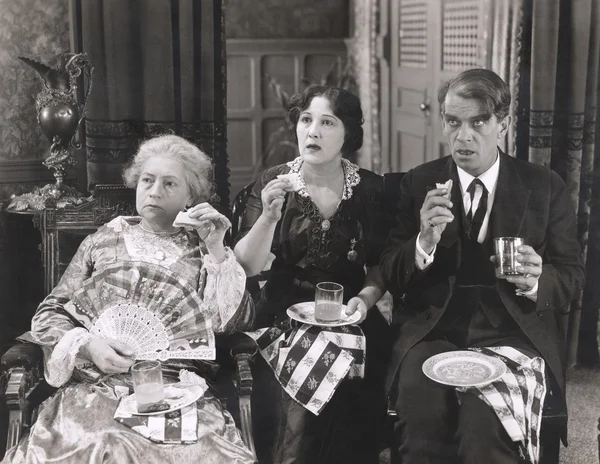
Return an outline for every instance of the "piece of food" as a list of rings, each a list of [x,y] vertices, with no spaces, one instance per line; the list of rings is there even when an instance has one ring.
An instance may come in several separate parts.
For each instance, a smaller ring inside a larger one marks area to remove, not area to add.
[[[444,183],[436,183],[436,188],[438,189],[447,188],[447,193],[443,196],[447,199],[450,199],[452,186],[453,182],[452,179],[450,179]]]
[[[188,211],[180,211],[177,215],[173,223],[173,227],[185,227],[192,228],[196,229],[205,227],[210,225],[210,221],[200,220],[190,217]]]
[[[163,400],[156,403],[142,404],[137,406],[138,412],[143,413],[148,413],[165,411],[171,408],[170,404]]]
[[[300,190],[301,190],[303,184],[299,173],[290,173],[286,174],[281,174],[277,176],[277,178],[282,179],[286,179],[290,182],[292,189],[292,191],[296,192]]]

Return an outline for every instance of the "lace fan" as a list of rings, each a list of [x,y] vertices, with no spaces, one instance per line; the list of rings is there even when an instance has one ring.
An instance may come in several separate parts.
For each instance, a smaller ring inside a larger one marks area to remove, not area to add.
[[[140,262],[126,262],[112,265],[95,274],[85,281],[63,308],[93,334],[105,338],[118,339],[129,345],[135,352],[136,359],[215,359],[215,343],[208,306],[204,304],[197,291],[179,278],[176,274],[161,266]]]

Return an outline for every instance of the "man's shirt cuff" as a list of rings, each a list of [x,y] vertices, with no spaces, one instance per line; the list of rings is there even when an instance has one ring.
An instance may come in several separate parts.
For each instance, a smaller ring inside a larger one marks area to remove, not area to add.
[[[537,302],[538,283],[536,280],[536,283],[533,288],[527,291],[523,291],[517,288],[516,293],[519,296],[524,296],[530,299],[535,302]]]
[[[422,271],[429,267],[433,262],[435,253],[437,246],[435,246],[431,253],[432,254],[427,254],[420,245],[419,241],[420,237],[420,233],[419,233],[416,240],[415,257],[415,263],[417,268]]]

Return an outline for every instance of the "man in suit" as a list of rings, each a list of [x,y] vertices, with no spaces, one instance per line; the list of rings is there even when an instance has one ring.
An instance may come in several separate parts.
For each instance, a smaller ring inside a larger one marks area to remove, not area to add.
[[[510,92],[505,82],[493,72],[485,69],[473,69],[461,73],[440,87],[439,96],[443,129],[452,155],[422,165],[410,171],[402,178],[397,223],[390,233],[381,261],[382,276],[396,301],[403,302],[393,321],[395,340],[387,386],[389,390],[395,382],[398,390],[396,436],[402,464],[426,463],[516,463],[520,454],[491,407],[475,395],[461,394],[460,406],[454,388],[434,382],[422,373],[422,364],[430,357],[439,353],[475,347],[513,347],[529,357],[541,356],[545,361],[547,387],[564,398],[564,348],[560,314],[568,309],[571,300],[581,287],[584,275],[576,233],[576,218],[564,183],[556,173],[546,168],[507,156],[497,146],[498,140],[504,137],[509,125]],[[497,280],[494,273],[493,241],[494,237],[522,237],[526,245],[519,247],[520,275]],[[452,179],[452,188],[438,186]]]

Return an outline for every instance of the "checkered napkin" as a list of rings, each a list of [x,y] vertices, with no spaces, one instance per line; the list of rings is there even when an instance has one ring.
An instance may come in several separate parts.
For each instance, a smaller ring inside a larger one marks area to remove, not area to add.
[[[130,428],[146,438],[154,442],[172,444],[195,443],[198,439],[197,434],[198,416],[196,402],[181,409],[167,413],[148,416],[134,415],[124,410],[119,407],[115,413],[114,419]]]
[[[348,326],[325,328],[303,324],[285,332],[276,328],[268,328],[245,333],[256,341],[261,354],[273,369],[278,380],[286,392],[300,404],[317,416],[331,398],[339,384],[346,377],[364,377],[366,346],[365,336],[359,326]]]
[[[546,393],[545,372],[545,361],[540,357],[530,358],[514,348],[503,346],[486,348],[472,348],[472,350],[501,359],[507,365],[507,371],[501,378],[491,383],[478,387],[457,387],[457,392],[474,394],[492,407],[507,432],[513,441],[518,443],[521,457],[528,459],[534,464],[539,463],[540,433],[542,417],[542,410]]]

